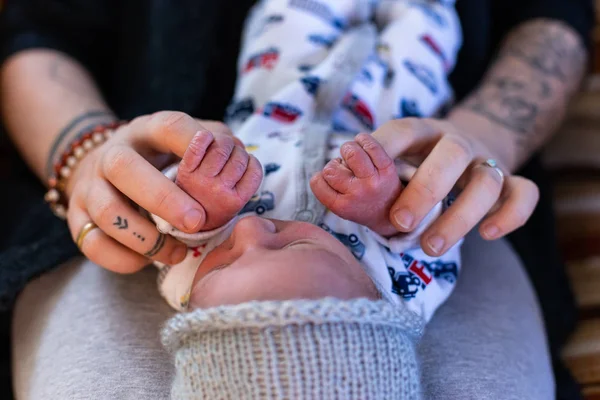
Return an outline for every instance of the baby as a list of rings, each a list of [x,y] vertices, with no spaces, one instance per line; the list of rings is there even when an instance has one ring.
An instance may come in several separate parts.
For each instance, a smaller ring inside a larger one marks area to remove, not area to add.
[[[247,23],[239,63],[239,78],[227,121],[245,148],[226,138],[215,139],[208,131],[197,132],[179,165],[164,172],[204,207],[208,219],[201,232],[190,234],[182,233],[154,215],[158,228],[189,245],[188,257],[179,265],[162,266],[158,284],[164,297],[175,309],[202,308],[261,300],[318,299],[326,297],[383,299],[407,307],[427,320],[451,292],[459,271],[459,249],[456,245],[440,258],[428,257],[419,247],[419,236],[446,207],[439,203],[412,234],[399,233],[389,221],[389,209],[402,190],[402,179],[409,180],[412,167],[392,160],[381,145],[367,133],[388,120],[411,116],[431,116],[450,101],[452,95],[447,80],[461,42],[460,25],[451,1],[319,0],[267,0],[256,6]],[[378,26],[377,38],[371,20]]]

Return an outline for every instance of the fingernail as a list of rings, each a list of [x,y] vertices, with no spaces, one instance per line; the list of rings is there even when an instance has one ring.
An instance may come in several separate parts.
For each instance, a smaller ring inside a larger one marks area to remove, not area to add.
[[[439,254],[443,248],[445,243],[444,239],[440,236],[435,235],[429,238],[427,242],[429,247],[434,253]]]
[[[182,261],[185,257],[187,253],[187,247],[184,245],[177,245],[173,250],[170,256],[171,265],[172,264],[176,264]]]
[[[489,225],[484,228],[484,233],[487,239],[493,239],[498,235],[499,231],[498,227],[494,225]]]
[[[189,230],[192,230],[197,227],[202,221],[204,216],[202,212],[196,209],[192,209],[185,214],[183,220],[184,227]]]
[[[414,217],[412,213],[406,209],[403,209],[398,211],[394,214],[394,218],[397,224],[402,228],[407,230],[411,228],[414,220]]]

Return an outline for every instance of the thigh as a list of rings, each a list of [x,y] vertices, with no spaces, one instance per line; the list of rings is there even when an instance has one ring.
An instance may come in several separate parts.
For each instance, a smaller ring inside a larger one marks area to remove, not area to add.
[[[169,357],[160,345],[159,331],[164,321],[173,313],[158,294],[156,286],[156,271],[150,268],[134,275],[116,275],[82,259],[77,259],[30,283],[19,297],[14,312],[12,345],[13,353],[13,380],[16,399],[163,399],[169,396],[172,373],[172,367]]]
[[[419,352],[422,362],[422,377],[425,399],[464,400],[474,399],[533,400],[554,399],[554,383],[546,338],[541,314],[532,288],[524,272],[520,260],[506,241],[484,242],[476,232],[468,237],[463,248],[463,268],[455,291],[434,316],[419,347]]]

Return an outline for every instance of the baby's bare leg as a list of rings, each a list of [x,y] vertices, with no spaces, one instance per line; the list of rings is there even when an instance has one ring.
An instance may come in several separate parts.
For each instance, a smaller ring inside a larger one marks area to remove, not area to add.
[[[354,141],[347,142],[341,148],[341,159],[335,159],[329,162],[321,172],[315,175],[311,181],[311,187],[315,195],[330,211],[343,218],[366,226],[385,237],[393,235],[398,232],[389,221],[389,213],[390,209],[401,190],[401,184],[393,161],[378,142],[368,134],[358,134]]]

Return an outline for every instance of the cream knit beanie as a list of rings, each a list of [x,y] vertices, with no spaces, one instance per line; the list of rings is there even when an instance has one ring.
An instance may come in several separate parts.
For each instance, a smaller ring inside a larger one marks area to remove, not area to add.
[[[345,301],[329,298],[316,301],[312,300],[253,302],[232,306],[223,306],[180,314],[168,321],[162,333],[163,344],[175,357],[176,373],[172,388],[172,399],[247,400],[278,399],[301,400],[355,400],[420,399],[419,373],[414,346],[422,333],[423,325],[420,318],[406,309],[385,302],[360,299]]]

